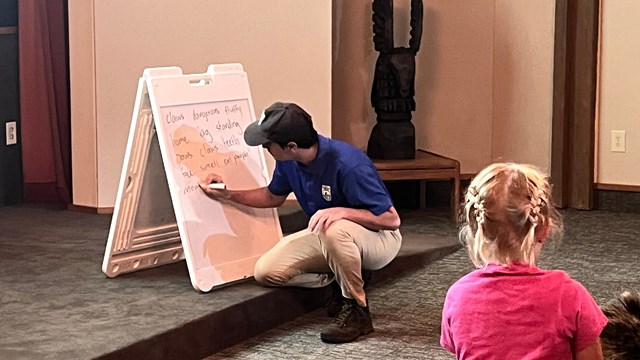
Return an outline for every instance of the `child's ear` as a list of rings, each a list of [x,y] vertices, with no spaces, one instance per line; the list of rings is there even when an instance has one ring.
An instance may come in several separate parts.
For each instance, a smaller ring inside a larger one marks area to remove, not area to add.
[[[550,232],[551,224],[552,220],[548,217],[545,222],[537,227],[535,233],[535,238],[536,242],[540,243],[544,243],[548,237]]]

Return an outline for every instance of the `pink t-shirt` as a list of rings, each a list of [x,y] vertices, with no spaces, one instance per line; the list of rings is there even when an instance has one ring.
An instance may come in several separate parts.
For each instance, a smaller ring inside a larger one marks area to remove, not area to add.
[[[563,271],[546,271],[516,262],[508,267],[492,264],[467,274],[450,287],[446,296],[442,317],[440,342],[443,347],[456,354],[457,359],[573,359],[573,351],[577,352],[594,343],[607,323],[606,317],[584,286],[572,279]]]

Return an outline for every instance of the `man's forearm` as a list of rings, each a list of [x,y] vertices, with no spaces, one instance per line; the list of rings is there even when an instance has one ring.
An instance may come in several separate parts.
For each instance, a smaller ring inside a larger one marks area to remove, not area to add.
[[[346,208],[346,219],[352,221],[372,230],[395,230],[399,228],[400,224],[400,218],[393,207],[387,211],[377,216],[367,210]]]
[[[267,208],[280,206],[285,200],[287,196],[274,196],[266,187],[248,190],[228,190],[226,198],[231,201],[243,205],[259,208]]]

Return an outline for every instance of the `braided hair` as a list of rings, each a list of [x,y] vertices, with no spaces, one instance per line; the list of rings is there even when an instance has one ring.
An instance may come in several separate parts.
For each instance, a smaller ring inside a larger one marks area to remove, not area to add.
[[[465,243],[471,260],[476,267],[483,267],[491,261],[505,265],[515,261],[535,266],[542,243],[549,238],[559,237],[562,232],[562,218],[551,202],[551,187],[545,175],[538,169],[531,165],[511,163],[495,163],[480,171],[472,181],[465,194],[461,217],[460,240]]]

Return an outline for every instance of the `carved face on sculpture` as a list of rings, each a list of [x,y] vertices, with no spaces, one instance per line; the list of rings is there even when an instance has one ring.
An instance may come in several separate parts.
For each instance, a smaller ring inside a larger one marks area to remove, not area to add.
[[[398,84],[400,96],[404,98],[412,97],[413,95],[415,72],[415,55],[406,48],[397,48],[393,50],[401,50],[390,54],[389,63],[391,65],[391,69]]]

